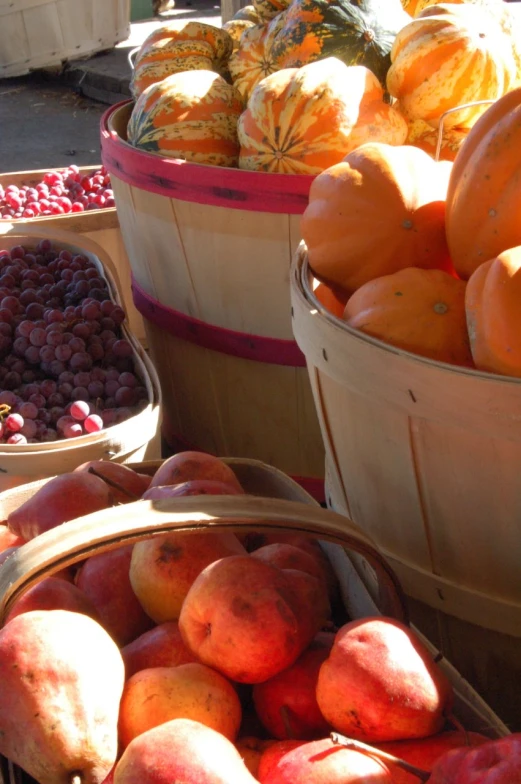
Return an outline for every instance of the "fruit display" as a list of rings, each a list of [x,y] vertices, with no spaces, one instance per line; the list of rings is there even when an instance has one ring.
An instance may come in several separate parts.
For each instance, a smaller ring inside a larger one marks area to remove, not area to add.
[[[400,0],[334,0],[259,0],[256,5],[239,11],[225,26],[233,35],[203,23],[188,22],[176,29],[167,24],[147,37],[137,57],[133,80],[133,96],[150,96],[136,105],[128,129],[129,143],[148,152],[208,164],[272,173],[316,174],[331,165],[330,151],[338,151],[338,160],[367,141],[416,146],[441,160],[453,160],[468,132],[486,109],[486,102],[494,102],[521,84],[521,25],[503,0],[436,4],[427,0],[408,3],[404,9]],[[223,130],[207,110],[208,97],[199,87],[203,82],[203,75],[217,87],[216,73],[234,86],[240,95],[240,107],[220,109],[228,139],[237,142],[231,126],[239,122],[240,156],[216,154],[212,141],[223,139]],[[322,73],[319,64],[329,63],[328,85],[333,93],[316,102],[309,75]],[[379,86],[369,106],[356,85],[360,68],[367,69]],[[158,85],[175,73],[179,76],[198,71],[202,76],[172,82],[157,105]],[[179,123],[165,106],[175,106],[179,100],[191,106],[190,116]],[[326,131],[322,123],[323,103],[328,103]],[[208,155],[201,147],[201,133],[209,143]],[[442,117],[442,143],[438,151],[438,130]],[[310,167],[305,157],[315,159]],[[343,94],[337,89],[344,82]]]
[[[332,569],[317,541],[288,531],[238,534],[206,530],[200,533],[163,533],[88,556],[74,566],[48,576],[14,600],[0,632],[0,666],[4,697],[0,710],[0,752],[40,784],[170,784],[174,781],[226,784],[347,784],[410,784],[410,770],[420,771],[425,782],[431,770],[443,770],[456,752],[458,760],[503,742],[452,728],[453,687],[420,638],[406,624],[385,615],[350,621],[345,609],[329,602]],[[184,452],[167,459],[151,477],[121,465],[92,460],[72,473],[48,481],[6,518],[0,546],[10,550],[4,565],[26,540],[116,502],[131,503],[156,488],[191,491],[191,484],[222,483],[231,497],[245,492],[230,467],[217,458],[197,452]],[[64,481],[82,482],[95,479],[91,492],[70,489],[69,515],[64,515]],[[493,770],[498,758],[484,754],[472,764]],[[443,784],[460,784],[459,778],[439,778]],[[153,545],[155,553],[144,552],[143,546]]]
[[[453,162],[434,162],[426,153],[411,146],[394,147],[376,143],[363,145],[317,176],[311,186],[309,203],[302,217],[301,227],[310,265],[318,283],[315,294],[324,307],[350,327],[416,355],[449,364],[506,376],[521,377],[521,362],[517,345],[518,323],[518,274],[521,262],[521,232],[514,216],[520,204],[517,167],[511,155],[521,141],[519,120],[521,87],[497,100],[471,128]]]
[[[120,328],[126,318],[124,310],[114,302],[103,274],[93,261],[86,256],[53,246],[49,240],[43,239],[34,247],[19,245],[0,253],[0,443],[14,446],[67,439],[99,432],[132,416],[148,405],[149,393],[135,363],[134,349]]]
[[[115,207],[115,202],[110,183],[110,175],[103,166],[97,170],[87,173],[81,170],[74,164],[63,170],[46,171],[41,180],[30,185],[18,185],[12,184],[0,185],[0,220],[28,220],[36,218],[70,214]]]

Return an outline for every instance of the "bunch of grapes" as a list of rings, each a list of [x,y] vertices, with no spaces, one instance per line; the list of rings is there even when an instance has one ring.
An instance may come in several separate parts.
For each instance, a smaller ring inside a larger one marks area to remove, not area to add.
[[[47,442],[96,432],[125,420],[148,405],[148,391],[135,371],[133,347],[122,335],[121,326],[125,318],[124,310],[112,301],[105,281],[92,261],[82,254],[73,255],[69,250],[54,251],[49,240],[42,240],[33,251],[21,246],[0,251],[0,443],[16,444]]]
[[[34,186],[23,186],[9,185],[5,187],[0,186],[0,220],[32,219],[37,217],[68,214],[113,207],[115,206],[113,192],[110,186],[110,176],[104,167],[88,175],[81,172],[74,164],[63,171],[50,171],[45,174],[41,183]]]

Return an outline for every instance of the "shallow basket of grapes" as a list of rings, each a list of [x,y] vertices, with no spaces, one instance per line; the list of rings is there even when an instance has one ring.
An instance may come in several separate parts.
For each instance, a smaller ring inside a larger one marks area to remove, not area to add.
[[[131,290],[131,275],[129,262],[122,236],[110,182],[110,175],[102,165],[79,167],[72,165],[68,167],[49,170],[22,171],[0,174],[0,231],[11,224],[20,227],[27,224],[31,226],[69,231],[86,236],[99,244],[110,256],[117,271],[120,285],[120,292],[132,332],[141,342],[145,343],[145,331],[142,317],[133,304]]]
[[[157,439],[160,408],[160,389],[155,369],[128,324],[119,293],[118,274],[109,255],[93,241],[68,232],[34,227],[12,228],[0,238],[0,491],[34,480],[62,473],[93,459],[109,459],[122,462],[155,456],[148,446]]]

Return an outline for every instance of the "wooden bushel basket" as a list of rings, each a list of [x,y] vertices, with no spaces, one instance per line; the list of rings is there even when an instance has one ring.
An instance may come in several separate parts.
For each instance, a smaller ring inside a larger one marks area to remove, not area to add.
[[[160,376],[164,399],[164,435],[169,443],[223,455],[241,454],[273,464],[290,475],[308,479],[307,486],[323,496],[324,452],[303,356],[292,337],[289,301],[289,270],[292,255],[300,240],[300,217],[307,204],[312,176],[257,173],[168,159],[136,149],[126,142],[126,130],[133,104],[128,102],[110,108],[101,121],[102,160],[110,174],[122,232],[133,274],[134,301],[145,320],[148,346]]]
[[[130,33],[130,0],[0,0],[0,79],[24,75],[35,69],[59,65],[64,61],[80,58],[111,48],[118,42],[126,40]]]
[[[142,347],[124,323],[122,327],[123,336],[133,345],[135,367],[149,393],[149,404],[141,412],[125,421],[98,432],[81,436],[77,438],[21,446],[5,444],[0,444],[0,491],[40,478],[52,476],[69,471],[87,461],[97,459],[108,459],[123,463],[159,456],[159,422],[161,398],[159,383],[154,367]],[[95,265],[107,283],[113,301],[121,305],[118,289],[117,273],[108,254],[93,241],[64,231],[24,227],[12,229],[0,237],[0,244],[3,249],[9,249],[19,244],[34,246],[42,239],[49,239],[63,249],[85,254]]]
[[[406,622],[407,612],[396,576],[365,533],[345,517],[323,509],[298,485],[279,471],[258,461],[233,458],[224,460],[233,470],[248,496],[196,496],[155,501],[142,501],[115,507],[65,524],[47,532],[20,548],[0,568],[0,626],[10,606],[26,590],[46,576],[95,554],[175,530],[189,533],[218,529],[242,533],[253,531],[275,532],[286,530],[319,538],[338,578],[347,617],[354,619],[382,613]],[[441,657],[439,664],[451,681],[456,693],[455,713],[466,728],[493,737],[508,735],[507,728],[447,661]],[[5,517],[39,489],[45,482],[37,482],[0,494],[0,516]],[[377,576],[377,599],[373,599],[351,561],[354,553],[369,563]],[[25,784],[27,777],[7,760],[0,758],[0,784]],[[153,462],[132,466],[141,472],[153,474],[161,462]],[[422,638],[435,658],[440,658],[435,648]]]
[[[518,523],[521,506],[521,380],[450,366],[405,352],[351,328],[324,309],[312,292],[313,281],[303,243],[292,266],[291,285],[295,337],[306,357],[326,450],[326,493],[329,506],[353,519],[373,540],[394,569],[410,601],[411,617],[513,728],[521,729],[521,542]]]
[[[10,221],[0,221],[0,235],[10,223],[21,230],[27,225],[37,229],[64,230],[76,233],[93,240],[104,249],[111,259],[118,274],[119,290],[128,319],[130,330],[141,343],[145,343],[145,333],[142,317],[134,306],[131,289],[131,279],[130,266],[121,234],[116,208],[114,207],[69,214],[37,217],[32,219],[14,219]],[[47,170],[34,170],[0,174],[0,186],[12,185],[21,186],[25,185],[33,187],[41,182]],[[92,175],[100,166],[79,167],[83,176]]]

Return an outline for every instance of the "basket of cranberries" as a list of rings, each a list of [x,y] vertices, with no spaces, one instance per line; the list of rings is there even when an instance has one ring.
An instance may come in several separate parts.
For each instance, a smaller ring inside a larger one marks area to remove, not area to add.
[[[117,286],[117,274],[109,257],[96,243],[68,232],[50,232],[44,237],[40,230],[12,230],[0,237],[0,490],[42,477],[61,473],[88,460],[103,458],[124,462],[141,459],[158,430],[160,397],[159,385],[154,368],[138,341],[128,329]]]

